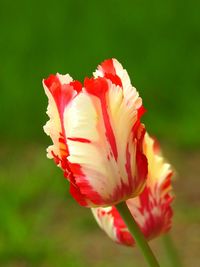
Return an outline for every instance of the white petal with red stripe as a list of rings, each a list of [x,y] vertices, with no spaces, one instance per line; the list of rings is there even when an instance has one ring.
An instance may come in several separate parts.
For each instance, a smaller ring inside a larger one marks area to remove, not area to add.
[[[49,79],[43,80],[43,85],[47,96],[49,101],[47,109],[47,115],[48,115],[50,119],[49,120],[44,127],[43,127],[46,134],[50,136],[53,142],[53,145],[49,146],[47,149],[47,157],[49,158],[53,158],[56,156],[61,159],[62,157],[62,148],[65,149],[65,145],[64,145],[59,141],[63,136],[63,131],[61,123],[61,120],[58,107],[58,103],[56,103],[56,102],[53,91],[57,88],[55,87],[61,86],[64,84],[68,84],[73,81],[72,80],[72,79],[68,74],[66,75],[57,74],[56,76],[53,75],[48,78]],[[51,87],[51,91],[49,88],[47,87]]]
[[[127,200],[126,202],[132,215],[138,224],[146,238],[149,240],[169,230],[171,226],[172,210],[170,205],[173,199],[171,192],[171,181],[172,171],[170,165],[164,161],[164,160],[161,156],[154,148],[155,143],[153,139],[148,136],[148,134],[145,134],[144,145],[145,149],[144,150],[149,161],[149,168],[147,184],[143,192],[139,196]],[[123,220],[114,206],[112,206],[108,210],[102,207],[92,209],[95,218],[102,229],[116,242],[129,246],[133,246],[135,242],[134,241]]]
[[[112,211],[112,207],[107,207],[103,209],[95,208],[92,209],[92,212],[98,224],[101,229],[105,230],[109,237],[116,242],[119,242],[117,235],[117,229],[114,225],[114,218],[113,216],[110,212]],[[100,217],[101,219],[101,220],[99,219]],[[107,216],[104,216],[105,215]]]
[[[85,89],[79,93],[69,106],[65,109],[64,118],[64,126],[69,153],[68,160],[71,164],[76,182],[79,187],[81,192],[96,205],[110,205],[126,199],[136,194],[143,187],[146,177],[137,178],[136,153],[136,143],[139,142],[132,131],[134,124],[138,121],[137,106],[134,101],[132,106],[127,106],[123,94],[123,89],[107,80],[102,78],[86,80]],[[130,154],[130,162],[131,166],[129,175],[126,168],[127,160],[127,148]],[[94,201],[93,196],[96,198],[98,194],[100,203]],[[76,168],[73,170],[73,164],[76,164]],[[144,167],[147,161],[144,158]],[[96,192],[95,196],[92,194]],[[77,170],[77,164],[79,167]]]

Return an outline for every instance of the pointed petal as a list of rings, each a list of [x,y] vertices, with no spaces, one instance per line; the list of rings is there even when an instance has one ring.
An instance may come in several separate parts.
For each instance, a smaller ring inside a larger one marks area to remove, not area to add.
[[[69,153],[68,160],[75,177],[76,183],[79,187],[82,194],[86,195],[95,205],[107,205],[115,203],[122,199],[126,199],[131,196],[135,195],[142,188],[145,182],[146,176],[139,179],[135,154],[138,154],[139,143],[143,141],[139,139],[137,132],[139,128],[135,131],[134,126],[138,120],[138,111],[137,99],[132,102],[132,106],[127,104],[124,98],[122,89],[104,78],[98,78],[96,79],[86,79],[85,84],[85,90],[78,94],[69,107],[65,110],[64,117],[64,125]],[[126,158],[127,146],[131,157],[130,165],[131,179],[128,175],[126,167]],[[144,166],[147,165],[145,156],[141,160]]]
[[[102,208],[93,208],[91,209],[94,216],[97,222],[101,229],[105,231],[110,238],[115,242],[129,246],[134,246],[135,242],[130,233],[123,220],[117,210],[113,205],[112,207]]]
[[[138,105],[141,105],[141,100],[142,99],[138,98],[138,92],[137,92],[135,87],[132,86],[129,76],[127,72],[123,67],[117,60],[113,58],[114,59],[109,59],[104,61],[103,63],[99,65],[97,70],[94,73],[94,77],[104,77],[112,81],[113,83],[122,87],[124,92],[123,91],[124,96],[130,105],[134,98],[137,99],[138,99]],[[131,102],[130,100],[131,98]]]
[[[55,75],[51,75],[46,79],[43,80],[43,85],[47,96],[49,101],[47,112],[50,119],[49,120],[44,127],[46,134],[50,136],[53,142],[53,145],[49,146],[47,150],[47,156],[54,159],[55,163],[64,170],[64,175],[70,182],[70,192],[74,198],[78,201],[80,205],[85,206],[88,204],[86,199],[84,195],[82,195],[75,181],[71,170],[67,158],[69,154],[64,126],[64,120],[63,115],[68,106],[76,95],[81,91],[82,87],[80,83],[72,80],[72,78],[68,75],[62,75],[59,74]]]
[[[44,132],[45,130],[46,134],[50,136],[53,142],[53,145],[48,148],[47,151],[47,156],[50,158],[54,158],[57,164],[61,167],[61,159],[67,156],[67,149],[64,138],[64,134],[62,125],[61,121],[62,117],[62,108],[60,104],[61,100],[62,97],[63,99],[62,93],[64,89],[64,85],[68,84],[72,82],[72,78],[68,75],[62,75],[58,74],[56,75],[51,75],[46,79],[43,80],[43,83],[44,89],[49,101],[47,111],[47,115],[48,115],[50,119],[49,120],[44,127]],[[69,94],[69,100],[70,98],[71,91],[67,92],[68,96]],[[64,98],[62,102],[64,103]]]

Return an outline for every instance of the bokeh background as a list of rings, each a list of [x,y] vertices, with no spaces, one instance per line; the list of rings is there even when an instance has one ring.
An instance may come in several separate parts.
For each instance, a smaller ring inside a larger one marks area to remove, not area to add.
[[[146,266],[138,250],[122,247],[113,243],[107,237],[98,227],[91,216],[89,209],[79,207],[68,193],[68,185],[61,172],[52,161],[46,159],[45,149],[52,142],[43,132],[42,127],[47,120],[46,112],[47,100],[42,88],[41,79],[52,73],[70,73],[73,78],[83,80],[85,76],[91,76],[97,65],[106,58],[116,57],[128,71],[133,83],[139,91],[147,111],[143,119],[149,132],[160,140],[165,154],[176,170],[177,174],[174,184],[176,199],[174,205],[174,221],[171,235],[184,266],[200,267],[199,251],[200,243],[200,127],[199,119],[200,115],[200,19],[199,14],[200,2],[175,0],[163,1],[154,0],[150,1],[128,0],[75,1],[71,0],[61,1],[24,1],[0,0],[0,206],[0,266],[13,267],[39,266],[46,267],[83,267],[91,265],[95,267]],[[150,242],[161,263],[161,266],[168,267],[172,265],[165,251],[162,238]]]

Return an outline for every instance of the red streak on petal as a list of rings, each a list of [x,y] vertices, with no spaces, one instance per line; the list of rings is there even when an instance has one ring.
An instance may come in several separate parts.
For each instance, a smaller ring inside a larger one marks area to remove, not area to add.
[[[161,151],[159,142],[156,137],[152,136],[151,137],[153,140],[153,150],[155,154],[159,154]]]
[[[109,79],[112,83],[121,87],[122,87],[122,83],[121,80],[118,75],[114,75],[109,73],[105,73],[104,76],[105,78]]]
[[[65,144],[65,141],[63,137],[60,137],[59,140],[60,143]]]
[[[119,243],[129,246],[133,246],[135,242],[133,238],[127,228],[127,227],[119,213],[117,209],[113,206],[111,211],[107,212],[111,214],[112,214],[114,220],[113,221]]]
[[[82,92],[82,86],[81,82],[80,82],[76,80],[72,82],[71,81],[70,86],[72,86],[74,89],[75,90],[79,93],[81,90]]]
[[[142,104],[138,110],[137,109],[138,120],[140,120],[143,115],[147,110],[145,109],[143,105]]]
[[[121,243],[122,243],[128,246],[134,246],[135,242],[132,236],[128,230],[124,231],[118,231],[118,237]]]
[[[136,142],[136,169],[137,167],[136,174],[137,180],[141,183],[139,184],[143,184],[144,180],[147,179],[148,167],[148,162],[146,156],[144,155],[143,148],[143,144],[144,136],[146,131],[144,127],[140,122],[140,119],[138,118],[135,124],[132,129],[133,134],[133,138]]]
[[[171,171],[165,181],[163,185],[162,184],[162,189],[163,191],[167,188],[171,186],[171,178],[173,174],[173,172]]]
[[[124,183],[122,179],[121,178],[121,182],[120,186],[117,186],[114,191],[109,201],[107,202],[111,201],[114,202],[127,197],[131,195],[136,189],[137,191],[142,189],[142,186],[147,178],[148,166],[147,159],[143,152],[142,146],[145,130],[142,125],[136,129],[139,131],[133,134],[135,134],[134,140],[133,140],[136,144],[136,168],[134,178],[133,176],[131,168],[131,158],[128,149],[128,147],[126,151],[126,162],[125,166],[127,173],[129,183]]]
[[[116,71],[114,67],[113,61],[112,59],[108,59],[101,63],[101,66],[104,73],[109,73],[113,75],[116,75]]]
[[[122,83],[120,78],[119,77],[116,73],[115,66],[114,68],[113,60],[111,59],[107,59],[109,60],[105,60],[100,66],[101,66],[101,70],[103,71],[104,77],[110,80],[113,84],[118,85],[122,87]]]
[[[92,142],[88,139],[84,138],[72,137],[68,137],[67,139],[71,141],[75,141],[85,143],[90,143]]]
[[[95,191],[89,183],[86,176],[85,175],[82,170],[80,164],[70,163],[69,162],[70,168],[74,176],[74,180],[79,189],[81,194],[85,196],[85,198],[89,200],[95,204],[96,205],[103,205],[104,203],[102,198],[99,194],[99,193]]]
[[[101,105],[102,110],[102,114],[104,122],[106,132],[106,136],[108,141],[110,144],[112,152],[116,161],[117,161],[118,155],[118,154],[115,137],[113,131],[110,120],[107,107],[106,98],[106,93],[108,90],[108,83],[106,79],[104,78],[99,77],[97,78],[92,78],[90,79],[86,78],[84,82],[84,85],[87,92],[94,95],[99,98]]]
[[[114,190],[112,194],[109,198],[108,200],[107,198],[107,203],[111,203],[111,204],[115,202],[119,202],[118,201],[123,199],[126,198],[130,197],[133,193],[132,186],[134,182],[135,178],[132,182],[132,183],[131,187],[129,184],[123,182],[122,178],[120,178],[121,180],[120,186],[119,184]],[[136,190],[138,186],[138,183],[136,183]],[[139,186],[141,182],[142,183],[140,180],[139,182]]]
[[[46,79],[44,80],[44,84],[46,85],[53,97],[57,107],[60,119],[61,126],[62,130],[62,134],[61,134],[65,141],[66,150],[67,156],[69,153],[66,141],[64,125],[63,117],[65,108],[69,103],[72,99],[74,95],[74,91],[73,87],[68,84],[61,84],[60,80],[59,79],[56,75],[51,75]]]
[[[165,183],[160,188],[156,183],[154,189],[149,188],[151,187],[146,186],[144,190],[139,197],[140,201],[140,207],[139,209],[141,213],[141,217],[144,213],[148,213],[148,217],[146,217],[145,224],[141,226],[144,234],[147,239],[149,240],[159,235],[159,234],[167,232],[170,229],[171,225],[171,219],[173,214],[172,209],[170,205],[173,199],[173,197],[169,196],[171,195],[167,193],[163,196],[161,195],[162,190],[171,185],[169,183],[172,172],[167,177]],[[155,207],[158,211],[158,214],[155,214],[152,212]]]
[[[106,79],[101,77],[97,77],[99,78],[85,78],[84,82],[84,86],[87,92],[100,98],[108,89],[108,84]]]
[[[113,131],[110,120],[107,108],[106,100],[105,95],[103,95],[100,100],[101,100],[102,113],[105,127],[106,131],[106,135],[111,147],[115,160],[117,161],[118,155],[118,153],[116,143],[115,137]]]
[[[126,163],[125,165],[126,171],[128,175],[128,179],[130,188],[132,189],[133,178],[131,169],[130,154],[128,147],[128,143],[127,145],[126,152]]]
[[[70,193],[78,203],[82,206],[87,206],[87,203],[84,197],[81,193],[78,187],[74,185],[74,184],[70,182]]]
[[[137,147],[136,155],[136,159],[137,171],[137,175],[139,180],[142,185],[143,183],[141,182],[145,180],[146,178],[147,180],[148,166],[148,162],[146,157]]]
[[[145,188],[141,194],[139,196],[140,201],[141,205],[140,210],[143,214],[144,212],[144,210],[148,210],[149,212],[149,203],[150,205],[149,201],[150,193],[150,189],[147,187],[145,187]]]
[[[53,157],[54,161],[56,164],[57,166],[59,164],[61,160],[60,159],[54,152],[55,151],[51,151],[51,153]]]
[[[57,76],[51,74],[47,79],[44,79],[44,83],[47,87],[48,89],[49,87],[49,91],[50,89],[54,82],[55,83],[59,83],[59,80]]]
[[[73,87],[68,84],[61,84],[60,80],[59,79],[56,75],[51,75],[46,79],[44,80],[44,84],[46,85],[53,97],[57,106],[60,117],[61,123],[63,123],[62,121],[63,117],[63,113],[65,108],[69,103],[72,99],[74,94],[73,93]],[[64,133],[63,134],[64,136]]]

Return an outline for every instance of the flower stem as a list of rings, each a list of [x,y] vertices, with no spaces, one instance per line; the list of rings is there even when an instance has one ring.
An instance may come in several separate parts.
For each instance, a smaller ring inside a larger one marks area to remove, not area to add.
[[[163,237],[163,241],[166,252],[167,252],[167,256],[170,261],[170,266],[175,267],[179,266],[180,267],[182,266],[182,263],[178,254],[176,248],[170,235],[169,234],[165,234]]]
[[[150,267],[159,267],[159,264],[152,251],[147,242],[147,241],[144,236],[140,229],[135,220],[131,214],[126,204],[126,202],[122,202],[118,204],[117,203],[116,207],[118,211],[122,217],[126,224],[128,228],[135,240],[137,244],[140,248],[144,256]]]

